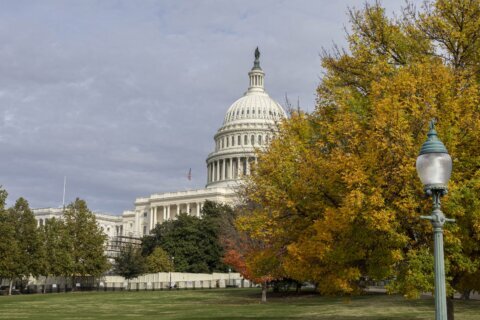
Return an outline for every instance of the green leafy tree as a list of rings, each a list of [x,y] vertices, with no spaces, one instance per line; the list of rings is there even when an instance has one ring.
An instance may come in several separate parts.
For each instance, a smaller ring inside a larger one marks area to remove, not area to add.
[[[115,259],[114,271],[128,280],[135,278],[147,272],[147,267],[145,257],[142,256],[140,248],[128,242],[124,247],[122,247],[119,254]]]
[[[165,272],[169,272],[174,271],[174,266],[171,258],[165,250],[160,247],[156,247],[150,255],[146,259],[146,263],[148,272],[152,273]]]
[[[71,252],[71,238],[68,234],[64,221],[54,218],[46,220],[40,231],[42,247],[41,254],[41,274],[47,278],[50,276],[56,277],[61,276],[70,276],[73,272],[73,252]]]
[[[0,278],[9,279],[10,283],[9,288],[9,294],[11,294],[12,284],[13,280],[18,274],[18,260],[21,255],[21,250],[16,238],[16,234],[15,221],[10,213],[5,208],[8,193],[4,190],[0,189],[0,233],[1,237],[0,246]]]
[[[76,277],[95,276],[99,276],[109,269],[109,264],[104,253],[106,236],[98,225],[94,214],[89,210],[85,201],[77,198],[76,200],[67,206],[63,216],[65,224],[65,233],[72,257],[72,263],[71,272],[72,282],[75,283]]]
[[[144,237],[142,243],[142,249],[145,256],[150,255],[156,247],[160,247],[164,249],[170,257],[173,256],[175,260],[175,270],[181,272],[208,273],[216,271],[226,271],[227,268],[222,261],[223,252],[223,248],[220,242],[220,231],[223,219],[231,213],[232,209],[225,205],[217,204],[206,200],[202,212],[202,219],[182,213],[175,220],[167,221],[158,225],[152,230],[152,234]]]
[[[12,258],[14,270],[14,277],[21,280],[30,276],[38,276],[41,271],[41,248],[40,235],[37,228],[37,223],[27,201],[23,198],[19,198],[14,205],[14,206],[8,209],[9,218],[12,222],[15,230],[14,243],[13,245],[16,247],[16,253]]]

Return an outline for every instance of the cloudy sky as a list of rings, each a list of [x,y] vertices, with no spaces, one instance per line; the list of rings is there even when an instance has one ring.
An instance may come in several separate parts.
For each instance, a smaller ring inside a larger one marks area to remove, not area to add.
[[[30,1],[0,1],[0,148],[1,152],[0,183],[9,193],[9,206],[20,196],[25,197],[33,208],[56,207],[62,205],[63,179],[67,176],[66,202],[79,197],[85,199],[91,209],[117,214],[132,208],[135,198],[161,192],[202,188],[206,181],[205,158],[214,148],[213,135],[221,125],[226,110],[248,87],[248,71],[252,68],[254,48],[258,45],[262,54],[260,63],[266,74],[266,89],[273,98],[284,104],[286,94],[306,110],[313,110],[316,87],[322,76],[319,54],[323,47],[331,48],[333,43],[345,45],[344,27],[348,25],[347,7],[361,6],[362,1],[349,0],[275,1],[149,1],[145,0],[127,1]],[[400,10],[403,0],[383,0],[389,12]],[[192,181],[187,180],[188,168],[192,168]]]

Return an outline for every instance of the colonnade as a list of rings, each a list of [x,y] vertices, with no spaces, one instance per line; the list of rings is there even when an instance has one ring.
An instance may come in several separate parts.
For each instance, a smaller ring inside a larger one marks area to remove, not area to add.
[[[256,162],[256,157],[229,157],[227,158],[222,158],[215,160],[211,161],[207,166],[208,172],[208,183],[210,183],[225,180],[236,179],[244,175],[249,175],[251,168],[251,162]]]
[[[199,202],[176,203],[166,204],[161,204],[156,206],[152,205],[150,208],[150,224],[150,230],[154,228],[156,224],[162,223],[165,221],[174,219],[181,213],[185,213],[199,217],[201,216],[201,212],[203,205],[204,199]]]

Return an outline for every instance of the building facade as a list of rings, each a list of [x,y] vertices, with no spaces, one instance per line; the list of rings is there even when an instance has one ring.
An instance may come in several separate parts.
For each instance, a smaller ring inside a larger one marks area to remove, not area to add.
[[[281,105],[272,99],[265,90],[264,85],[265,74],[260,66],[260,52],[256,48],[254,66],[248,74],[249,78],[249,86],[244,95],[233,103],[227,111],[222,125],[214,136],[215,148],[206,158],[207,178],[206,187],[202,189],[152,194],[146,197],[137,198],[134,203],[134,210],[123,212],[121,216],[95,212],[97,222],[110,239],[121,237],[139,238],[148,234],[156,225],[175,218],[182,213],[200,217],[203,203],[207,200],[234,205],[237,200],[235,190],[241,183],[243,177],[250,174],[251,165],[257,161],[255,152],[257,148],[263,148],[268,145],[277,129],[278,122],[285,118],[286,114]],[[33,210],[39,226],[52,217],[61,218],[63,209],[47,208]]]

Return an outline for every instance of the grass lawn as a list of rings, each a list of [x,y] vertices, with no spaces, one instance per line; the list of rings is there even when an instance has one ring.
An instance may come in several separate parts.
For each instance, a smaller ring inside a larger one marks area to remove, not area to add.
[[[280,319],[327,319],[332,320],[347,319],[434,319],[434,302],[431,297],[418,300],[406,300],[399,296],[375,295],[362,296],[349,299],[343,298],[322,297],[314,294],[279,296],[270,295],[269,300],[266,304],[260,304],[260,289],[216,289],[208,290],[117,292],[88,292],[7,296],[0,296],[0,319],[113,319]],[[480,301],[455,301],[455,320],[467,320],[480,319]]]

